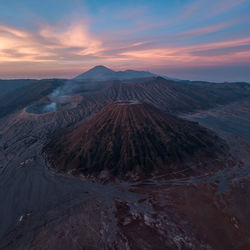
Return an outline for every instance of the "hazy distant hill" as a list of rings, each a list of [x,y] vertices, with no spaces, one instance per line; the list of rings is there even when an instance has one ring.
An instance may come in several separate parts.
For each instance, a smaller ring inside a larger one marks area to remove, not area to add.
[[[121,80],[126,79],[141,78],[157,76],[154,74],[149,72],[143,71],[128,70],[122,71],[114,71],[104,66],[95,66],[95,67],[80,75],[75,78],[75,79],[80,80],[84,80],[88,79],[93,80],[100,80],[117,79]]]

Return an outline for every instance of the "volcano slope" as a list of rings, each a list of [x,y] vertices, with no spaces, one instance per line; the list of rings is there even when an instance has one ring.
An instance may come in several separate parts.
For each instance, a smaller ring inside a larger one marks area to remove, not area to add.
[[[58,131],[69,127],[73,130],[107,105],[120,99],[124,100],[135,99],[141,102],[148,102],[165,112],[173,114],[192,112],[203,110],[240,100],[239,107],[234,111],[230,106],[226,112],[232,120],[224,121],[225,113],[219,114],[215,125],[222,124],[222,131],[230,122],[230,132],[245,129],[238,121],[243,119],[249,124],[250,105],[242,106],[241,100],[249,96],[249,83],[223,83],[219,84],[174,82],[157,77],[124,81],[109,81],[98,83],[79,80],[73,82],[75,87],[72,95],[77,94],[83,97],[75,100],[76,105],[65,105],[63,109],[58,108],[56,112],[37,114],[26,112],[28,107],[38,102],[42,104],[56,88],[65,85],[62,81],[51,83],[47,80],[42,80],[20,88],[10,90],[0,98],[0,223],[0,249],[111,249],[148,249],[249,249],[249,224],[247,219],[249,211],[249,163],[250,147],[231,136],[228,144],[238,161],[233,168],[225,168],[233,162],[229,156],[224,163],[224,169],[209,177],[207,176],[184,178],[159,182],[155,179],[150,182],[126,183],[113,183],[102,185],[89,180],[60,174],[52,170],[41,155],[41,149],[51,138]],[[243,168],[241,162],[245,154],[246,160]],[[243,134],[250,130],[246,124],[246,130]],[[247,151],[242,155],[243,147]],[[35,88],[36,98],[32,93]],[[12,107],[4,112],[7,106]],[[246,111],[242,114],[243,106]],[[215,113],[212,109],[211,116]]]
[[[250,87],[248,83],[204,83],[176,82],[171,80],[167,80],[161,77],[153,77],[149,78],[126,80],[121,81],[119,80],[100,82],[99,88],[92,92],[87,92],[85,97],[89,97],[89,95],[97,102],[114,102],[118,100],[136,100],[149,103],[166,112],[175,114],[182,113],[193,112],[197,110],[203,110],[212,108],[218,105],[223,105],[246,98],[246,99],[250,97]]]
[[[165,174],[168,178],[179,175],[183,176],[187,176],[210,172],[215,169],[219,169],[226,154],[226,145],[215,135],[211,132],[201,127],[196,123],[183,120],[162,112],[151,105],[146,103],[141,104],[136,101],[119,101],[104,108],[86,122],[81,123],[74,127],[57,134],[43,149],[47,154],[49,162],[56,168],[63,171],[71,171],[75,174],[81,173],[85,175],[92,174],[101,178],[107,174],[110,181],[110,176],[122,179],[129,179],[134,178],[139,179],[147,177],[152,173]]]
[[[147,78],[124,80],[91,81],[81,80],[73,80],[67,81],[58,79],[34,81],[30,81],[25,85],[17,89],[12,89],[0,97],[0,118],[11,114],[15,112],[19,112],[26,107],[28,112],[34,107],[44,104],[45,105],[49,104],[48,97],[58,92],[61,95],[76,95],[78,94],[82,96],[82,102],[76,107],[62,110],[58,107],[57,111],[65,111],[56,114],[54,119],[57,120],[70,114],[70,119],[76,120],[75,117],[79,117],[78,121],[87,117],[78,114],[83,113],[87,110],[88,114],[91,115],[110,103],[120,99],[125,100],[135,99],[141,102],[145,102],[150,103],[158,108],[170,113],[182,113],[193,112],[199,110],[203,110],[241,100],[250,96],[250,88],[248,83],[220,83],[216,84],[212,83],[186,82],[176,82],[171,80],[167,80],[161,77],[151,77]],[[7,80],[0,85],[0,90],[6,91],[7,86],[12,84]]]

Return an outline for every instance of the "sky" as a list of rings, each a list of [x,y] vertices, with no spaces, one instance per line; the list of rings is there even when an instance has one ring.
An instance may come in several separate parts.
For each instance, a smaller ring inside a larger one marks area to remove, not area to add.
[[[250,81],[250,0],[222,0],[218,1],[204,0],[106,0],[7,0],[0,0],[0,78],[71,78],[83,72],[96,65],[104,65],[115,70],[133,69],[150,71],[159,74],[181,79],[198,80],[221,82],[228,81]]]

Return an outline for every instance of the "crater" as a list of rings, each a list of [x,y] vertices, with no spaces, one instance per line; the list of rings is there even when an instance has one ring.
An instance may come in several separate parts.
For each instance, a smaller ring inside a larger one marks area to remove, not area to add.
[[[135,105],[140,104],[142,103],[137,100],[117,100],[115,103],[115,104],[120,105]]]
[[[57,103],[53,102],[47,104],[41,103],[35,104],[30,106],[26,108],[26,112],[28,113],[35,114],[42,114],[46,113],[55,112],[57,111]]]

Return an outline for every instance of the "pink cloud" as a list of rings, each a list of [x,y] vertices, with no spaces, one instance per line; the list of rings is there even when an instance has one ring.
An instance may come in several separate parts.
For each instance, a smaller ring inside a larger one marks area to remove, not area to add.
[[[231,23],[221,23],[223,24],[219,24],[211,26],[200,28],[190,30],[186,32],[181,33],[180,35],[185,36],[191,37],[194,36],[206,34],[218,31],[231,25]]]
[[[206,50],[214,50],[218,49],[234,47],[246,45],[250,45],[250,38],[243,38],[245,39],[240,39],[228,41],[210,43],[186,46],[172,47],[165,47],[132,51],[128,51],[120,53],[124,60],[138,61],[146,62],[152,64],[157,63],[163,65],[174,65],[178,66],[187,64],[198,65],[218,65],[223,63],[226,64],[230,62],[250,62],[250,57],[248,57],[250,51],[246,48],[247,50],[238,52],[232,51],[231,53],[227,53],[223,54],[218,57],[217,55],[211,56],[205,56],[194,53]]]
[[[114,38],[108,40],[108,35],[104,36],[96,35],[90,32],[88,22],[78,19],[67,24],[53,25],[41,25],[37,31],[29,31],[8,26],[1,25],[0,28],[0,74],[13,71],[19,72],[28,70],[31,72],[63,72],[67,69],[73,71],[91,65],[99,64],[114,65],[121,67],[131,65],[135,68],[145,67],[148,65],[166,67],[180,67],[184,65],[194,66],[201,65],[220,65],[235,62],[243,63],[250,62],[250,52],[247,46],[250,45],[250,37],[238,39],[200,44],[180,46],[168,44],[160,45],[156,45],[153,40],[149,41],[141,39],[131,41]],[[193,36],[210,33],[225,28],[234,22],[229,22],[216,25],[191,30],[178,34],[181,36]],[[220,57],[212,53],[208,57],[209,51],[221,49]],[[232,47],[241,47],[241,51],[229,49]],[[224,48],[228,48],[226,53],[222,53]]]
[[[0,32],[1,37],[0,42],[0,63],[24,61],[29,62],[43,62],[60,61],[60,58],[67,58],[68,53],[66,53],[68,49],[73,49],[71,52],[72,55],[81,56],[95,55],[101,51],[101,41],[96,38],[88,32],[88,28],[86,24],[80,20],[78,20],[65,27],[57,26],[42,25],[42,28],[35,32],[27,31],[6,26],[0,25]]]

